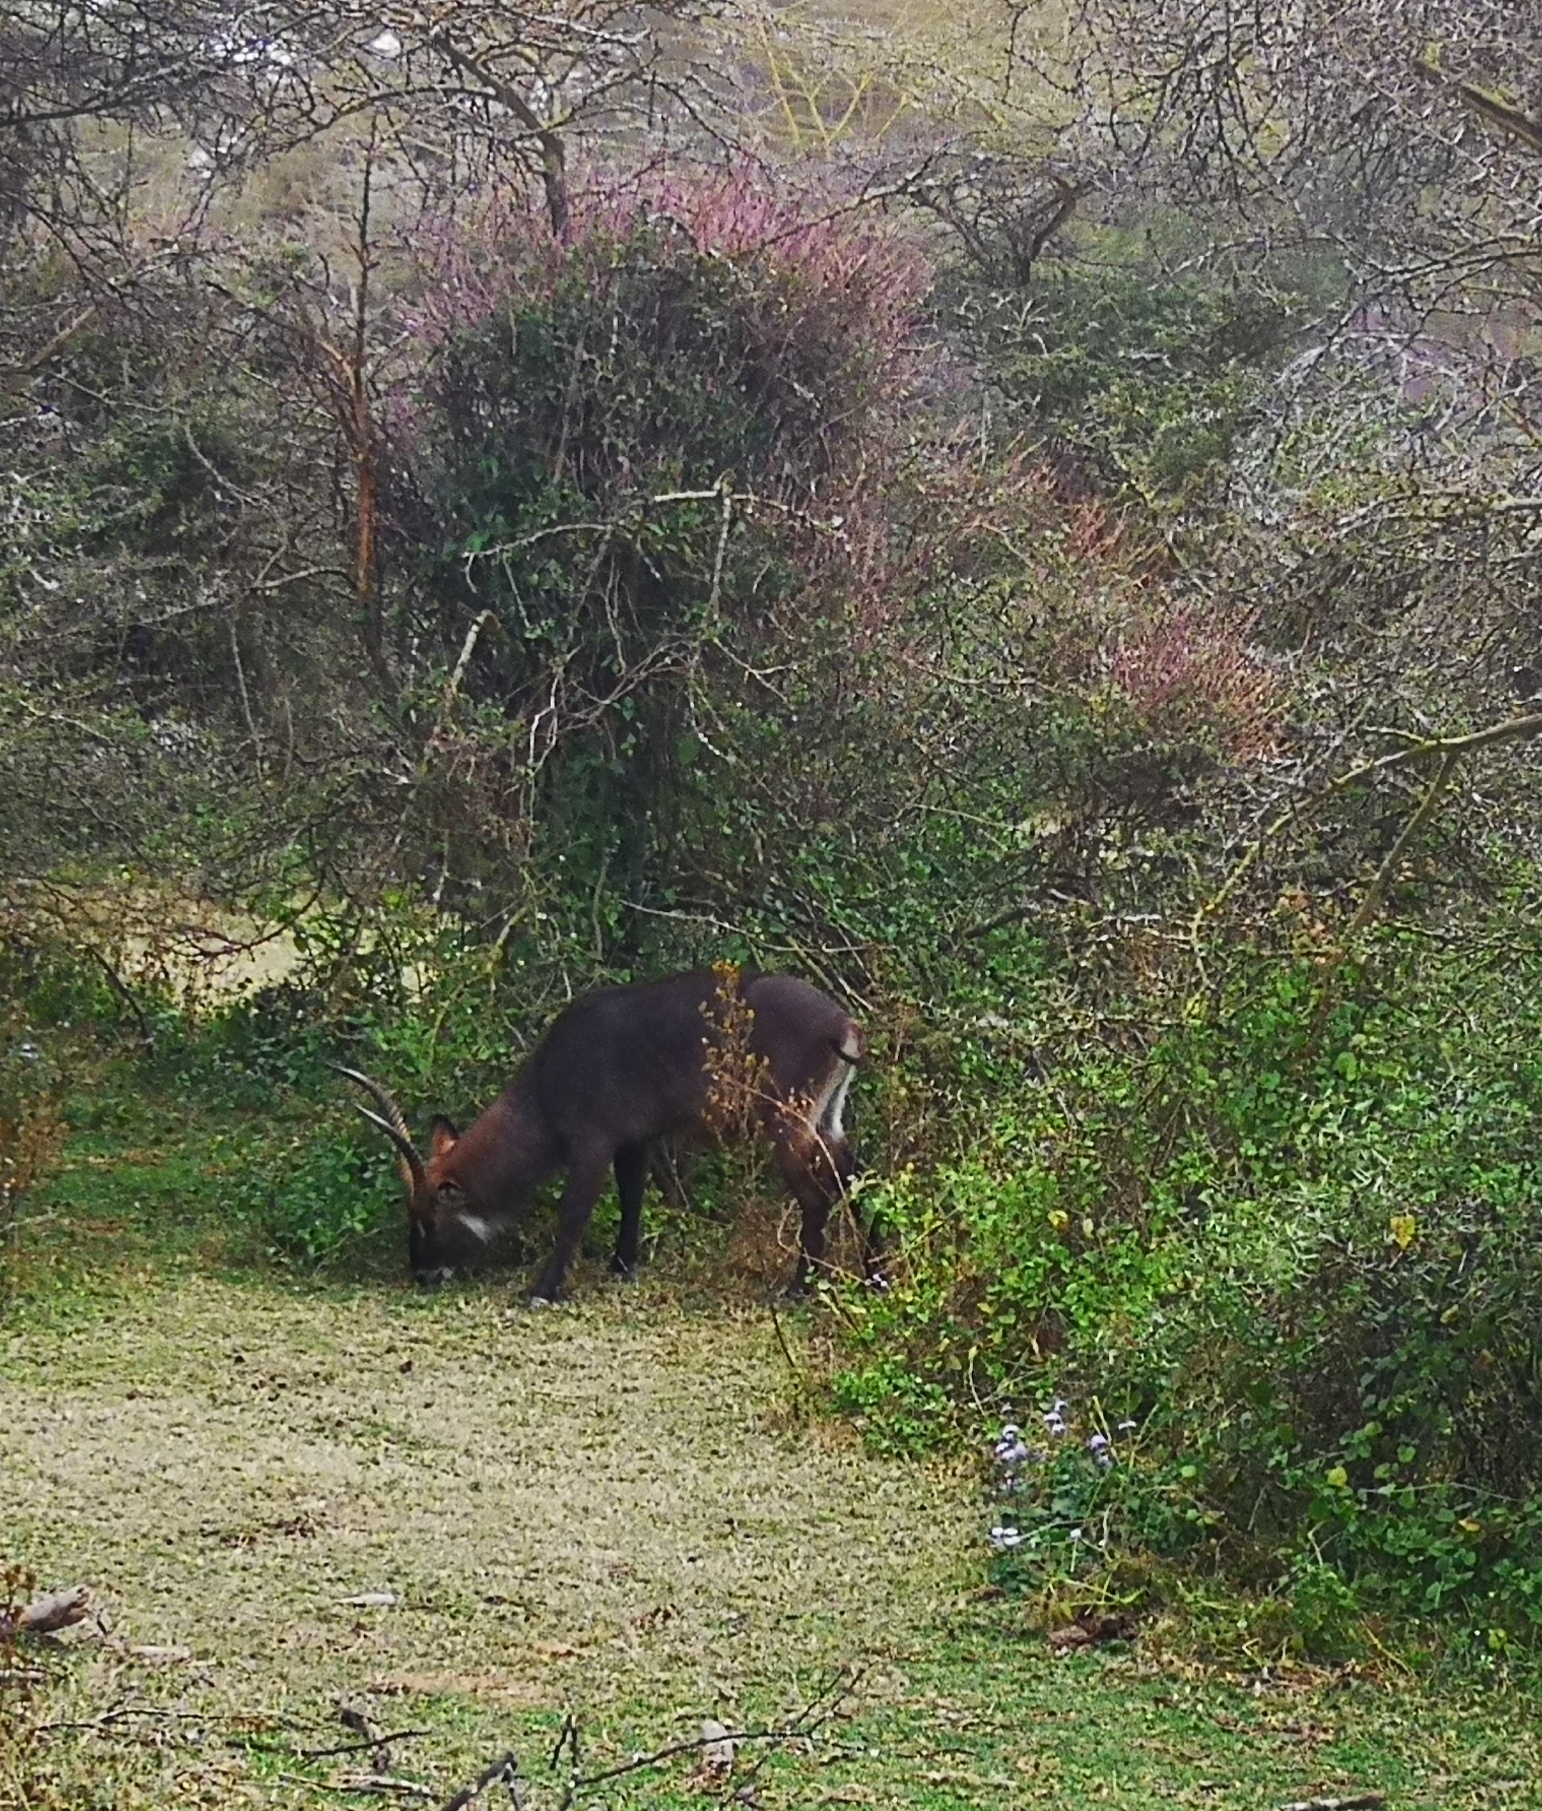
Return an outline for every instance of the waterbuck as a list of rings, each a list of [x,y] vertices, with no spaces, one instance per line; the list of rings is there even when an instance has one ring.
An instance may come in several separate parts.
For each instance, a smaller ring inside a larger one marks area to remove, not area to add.
[[[800,1247],[792,1288],[799,1291],[824,1256],[826,1217],[850,1184],[854,1165],[842,1121],[848,1086],[866,1047],[861,1027],[833,999],[796,977],[721,967],[600,990],[572,1002],[552,1023],[512,1082],[462,1134],[443,1117],[434,1119],[428,1157],[421,1155],[388,1091],[356,1069],[340,1070],[367,1091],[381,1112],[359,1108],[395,1144],[408,1193],[410,1262],[418,1282],[435,1283],[476,1265],[542,1179],[565,1169],[555,1245],[532,1294],[538,1304],[554,1301],[611,1167],[616,1176],[621,1222],[611,1268],[629,1276],[638,1262],[641,1209],[652,1145],[665,1135],[696,1133],[712,1138],[764,1136],[802,1212]]]

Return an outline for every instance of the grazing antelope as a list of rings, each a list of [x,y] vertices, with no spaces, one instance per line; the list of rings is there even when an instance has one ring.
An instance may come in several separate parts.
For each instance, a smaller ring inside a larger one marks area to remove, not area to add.
[[[802,1209],[800,1248],[792,1288],[799,1291],[823,1257],[828,1213],[849,1187],[854,1165],[842,1122],[847,1090],[867,1046],[860,1026],[828,996],[794,976],[739,971],[727,966],[593,992],[569,1005],[552,1023],[515,1078],[462,1135],[443,1117],[434,1119],[428,1157],[420,1155],[397,1105],[380,1085],[355,1069],[340,1070],[369,1093],[380,1112],[359,1108],[395,1145],[408,1192],[410,1262],[418,1282],[435,1283],[476,1264],[544,1178],[565,1168],[555,1245],[533,1292],[534,1302],[554,1301],[611,1167],[616,1175],[621,1223],[611,1268],[627,1276],[637,1267],[642,1202],[652,1146],[664,1135],[693,1132],[711,1137],[762,1136],[771,1142],[778,1169]]]

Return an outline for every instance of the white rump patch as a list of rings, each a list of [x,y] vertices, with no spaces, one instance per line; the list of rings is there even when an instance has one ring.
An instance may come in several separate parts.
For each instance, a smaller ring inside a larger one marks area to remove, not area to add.
[[[822,1129],[827,1111],[840,1080],[840,1069],[833,1070],[810,1104],[806,1116],[806,1123],[811,1130]]]
[[[809,1129],[836,1138],[844,1137],[843,1120],[844,1105],[855,1068],[855,1059],[846,1059],[837,1063],[810,1107],[807,1118]]]
[[[826,1108],[822,1123],[825,1132],[835,1138],[844,1138],[843,1115],[846,1098],[855,1070],[855,1065],[853,1060],[842,1069]]]
[[[854,1027],[848,1027],[843,1036],[840,1048],[840,1054],[847,1063],[856,1064],[863,1054],[859,1035]]]
[[[495,1230],[487,1221],[474,1214],[463,1212],[458,1217],[460,1225],[470,1232],[484,1244],[491,1244],[495,1236]]]

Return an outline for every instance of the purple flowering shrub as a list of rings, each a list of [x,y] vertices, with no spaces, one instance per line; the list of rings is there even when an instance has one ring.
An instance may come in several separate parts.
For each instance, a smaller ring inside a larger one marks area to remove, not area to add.
[[[436,668],[456,675],[454,714],[426,695],[444,778],[438,809],[461,833],[460,871],[486,868],[478,822],[507,826],[528,818],[558,828],[564,867],[556,889],[592,900],[607,876],[634,898],[660,875],[682,813],[715,811],[711,799],[695,804],[704,738],[730,737],[747,673],[826,622],[837,646],[864,599],[892,599],[926,581],[928,569],[893,531],[884,479],[906,446],[902,421],[923,346],[916,327],[928,266],[910,241],[839,194],[775,188],[748,169],[702,178],[653,174],[621,185],[590,184],[562,241],[515,203],[497,196],[426,233],[410,315],[408,373],[382,412],[392,439],[388,548],[399,569],[403,644],[438,649]],[[542,852],[529,844],[517,851],[522,885]],[[764,714],[764,692],[749,685],[748,714]]]
[[[861,466],[918,357],[917,309],[930,273],[908,240],[828,196],[779,192],[746,169],[697,180],[656,175],[580,197],[569,234],[558,243],[522,207],[496,196],[466,219],[429,229],[411,328],[420,345],[419,377],[395,405],[398,434],[416,454],[424,481],[468,539],[482,526],[516,533],[542,498],[618,511],[662,486],[709,489],[726,476],[736,491],[788,510],[838,517],[848,472]]]

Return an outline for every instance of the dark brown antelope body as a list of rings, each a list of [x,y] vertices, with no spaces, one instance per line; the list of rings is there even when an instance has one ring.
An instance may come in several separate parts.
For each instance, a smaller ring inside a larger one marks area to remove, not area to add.
[[[534,1290],[535,1300],[554,1300],[610,1170],[615,1169],[621,1222],[612,1268],[630,1274],[638,1260],[641,1207],[652,1145],[669,1134],[759,1134],[770,1141],[779,1170],[803,1211],[795,1289],[822,1260],[827,1214],[848,1187],[854,1167],[842,1120],[847,1088],[866,1045],[860,1026],[831,998],[794,976],[702,970],[648,983],[604,989],[576,1000],[554,1021],[514,1080],[462,1135],[443,1119],[435,1120],[429,1157],[420,1156],[390,1095],[357,1071],[344,1071],[368,1089],[385,1115],[367,1114],[396,1144],[409,1190],[409,1250],[417,1279],[430,1283],[476,1265],[544,1178],[565,1169],[556,1244]]]

